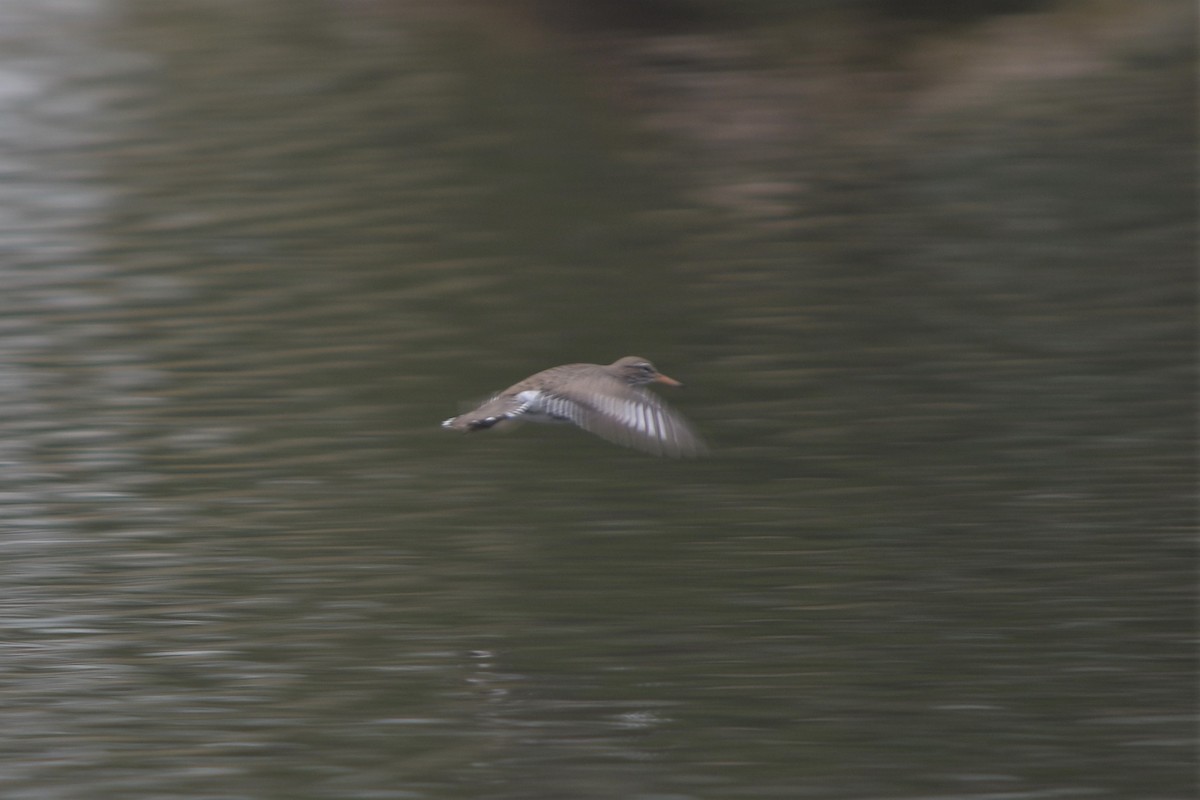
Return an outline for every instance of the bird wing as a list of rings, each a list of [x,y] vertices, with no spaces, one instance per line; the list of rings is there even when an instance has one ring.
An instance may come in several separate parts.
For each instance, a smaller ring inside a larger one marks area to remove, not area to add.
[[[567,389],[547,397],[545,403],[547,412],[567,419],[584,429],[609,441],[657,455],[677,457],[696,457],[708,449],[685,419],[654,394],[615,379],[605,382],[601,391],[589,391],[587,386],[575,390]]]

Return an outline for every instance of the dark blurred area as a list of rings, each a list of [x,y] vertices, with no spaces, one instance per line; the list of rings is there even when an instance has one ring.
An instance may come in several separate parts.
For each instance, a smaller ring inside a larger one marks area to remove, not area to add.
[[[588,0],[569,0],[565,2],[529,2],[526,7],[542,19],[573,24],[582,30],[609,27],[619,27],[651,33],[681,33],[691,29],[722,30],[731,25],[753,25],[801,22],[832,11],[852,14],[863,19],[915,21],[941,26],[960,24],[999,14],[1028,13],[1055,7],[1055,3],[1042,0],[981,0],[977,2],[953,2],[949,0],[861,0],[854,2],[767,0],[744,2],[703,2],[699,0],[614,0],[610,2],[592,2]]]

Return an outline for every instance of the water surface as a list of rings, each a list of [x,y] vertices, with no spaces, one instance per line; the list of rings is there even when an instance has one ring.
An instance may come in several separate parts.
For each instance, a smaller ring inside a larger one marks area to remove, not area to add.
[[[0,418],[4,748],[0,777],[11,798],[910,798],[1189,797],[1194,789],[1194,263],[1190,46],[1147,22],[1143,39],[1098,53],[1092,69],[999,84],[973,101],[891,93],[870,129],[843,107],[814,104],[824,129],[797,128],[781,97],[823,99],[802,59],[784,68],[731,31],[568,33],[505,13],[424,14],[383,4],[25,2],[0,11]],[[611,359],[640,353],[688,385],[667,397],[709,437],[715,455],[698,463],[653,459],[568,430],[529,427],[509,435],[451,436],[436,424],[468,402],[556,362]]]

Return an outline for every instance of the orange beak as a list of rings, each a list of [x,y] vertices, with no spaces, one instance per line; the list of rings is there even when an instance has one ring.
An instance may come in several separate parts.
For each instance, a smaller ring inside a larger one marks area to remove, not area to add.
[[[674,379],[659,373],[653,381],[674,387],[679,387],[683,385],[682,383]]]

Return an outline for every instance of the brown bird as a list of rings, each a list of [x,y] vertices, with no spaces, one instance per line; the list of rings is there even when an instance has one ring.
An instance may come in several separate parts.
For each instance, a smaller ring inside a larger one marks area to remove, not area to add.
[[[480,430],[518,419],[546,423],[570,423],[614,443],[639,449],[652,454],[676,457],[695,457],[706,451],[704,443],[683,418],[652,393],[640,388],[652,382],[681,387],[681,383],[660,373],[645,358],[626,356],[607,366],[583,363],[562,365],[539,372],[498,393],[474,410],[443,422],[442,427],[465,432]]]

